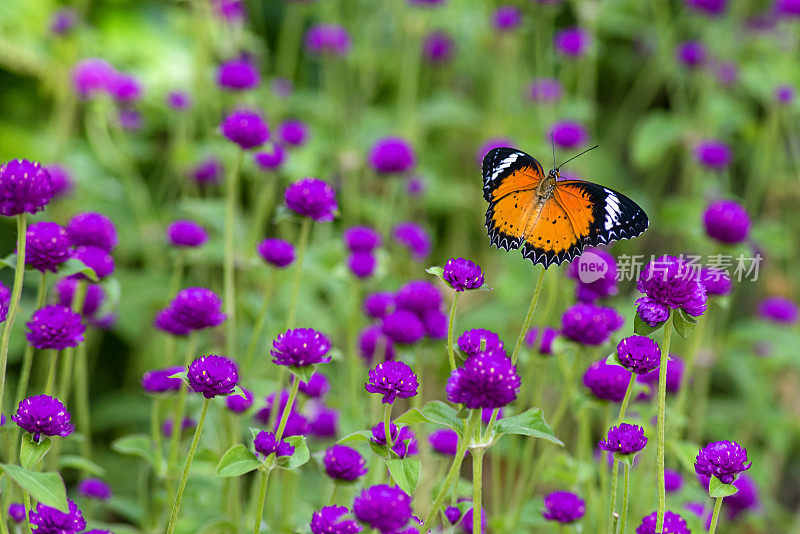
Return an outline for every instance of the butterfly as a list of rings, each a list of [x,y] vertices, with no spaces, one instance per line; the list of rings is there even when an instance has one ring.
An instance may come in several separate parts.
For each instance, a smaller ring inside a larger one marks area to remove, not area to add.
[[[504,147],[491,150],[484,156],[482,168],[484,198],[489,204],[486,214],[486,225],[492,245],[506,250],[521,249],[523,256],[536,264],[542,264],[545,269],[553,264],[559,265],[580,255],[586,246],[595,246],[638,236],[647,229],[649,222],[646,213],[631,199],[613,190],[597,184],[580,180],[561,180],[558,165],[545,176],[542,166],[536,159],[522,151]]]

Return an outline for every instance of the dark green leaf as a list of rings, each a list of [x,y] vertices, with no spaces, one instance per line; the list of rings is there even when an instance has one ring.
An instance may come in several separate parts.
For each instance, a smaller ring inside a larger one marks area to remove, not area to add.
[[[688,338],[698,323],[697,319],[687,314],[680,308],[678,312],[673,314],[673,322],[676,332],[684,339]]]
[[[624,366],[619,359],[618,355],[615,351],[607,357],[605,361],[606,364],[609,365],[619,366],[624,368]]]
[[[74,257],[59,265],[58,274],[65,277],[80,273],[84,275],[93,282],[98,282],[98,277],[94,270],[79,259]]]
[[[421,423],[430,422],[417,408],[412,408],[407,411],[396,418],[392,421],[396,424],[411,425]]]
[[[0,259],[0,270],[4,267],[8,267],[12,269],[12,270],[16,270],[17,254],[13,253],[5,257]]]
[[[26,434],[22,436],[20,452],[20,464],[23,468],[32,470],[48,452],[51,446],[51,442],[50,438],[46,436],[42,436],[38,442],[35,442],[30,434]]]
[[[237,396],[239,396],[246,400],[247,396],[245,395],[244,391],[239,385],[235,386],[233,392],[227,396],[239,395]]]
[[[732,484],[723,484],[716,476],[712,476],[709,483],[709,496],[713,498],[726,497],[736,494],[739,490]]]
[[[143,434],[136,434],[123,437],[116,440],[112,443],[111,448],[116,451],[122,454],[138,456],[146,460],[151,466],[156,467],[156,458],[151,445],[150,437]]]
[[[495,430],[497,434],[516,434],[529,436],[544,439],[560,446],[564,445],[555,435],[544,419],[541,408],[530,408],[521,414],[501,419],[496,423]]]
[[[461,435],[464,430],[464,423],[458,416],[457,411],[442,401],[431,401],[424,406],[421,413],[428,421],[451,428]]]
[[[305,436],[291,436],[284,440],[292,445],[295,449],[292,455],[287,457],[280,457],[277,459],[278,467],[285,469],[295,469],[303,465],[309,461],[310,455]]]
[[[242,444],[238,444],[226,450],[216,467],[216,474],[221,477],[225,478],[230,477],[237,477],[257,469],[263,465],[258,459],[254,453],[249,450]]]
[[[403,459],[394,459],[387,461],[387,465],[392,478],[403,491],[409,495],[413,495],[418,485],[420,476],[421,462],[417,459],[412,457],[408,457]]]
[[[67,513],[69,510],[64,482],[59,473],[50,472],[39,472],[31,471],[19,466],[6,464],[0,464],[0,468],[21,487],[28,491],[31,496],[36,500],[48,506],[56,508],[61,511]]]
[[[344,437],[337,441],[337,443],[356,442],[370,442],[372,435],[371,431],[364,430],[355,432]]]
[[[289,367],[290,371],[303,382],[307,382],[313,374],[315,370],[315,365],[309,365],[307,366],[297,367],[293,366]]]
[[[666,320],[657,324],[656,326],[651,326],[643,321],[637,311],[634,321],[634,333],[644,336],[648,335],[660,329],[666,321]]]

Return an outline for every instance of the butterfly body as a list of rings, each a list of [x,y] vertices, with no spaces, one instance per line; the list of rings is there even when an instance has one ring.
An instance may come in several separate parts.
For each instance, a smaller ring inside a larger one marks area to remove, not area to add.
[[[588,246],[594,246],[639,235],[648,227],[648,217],[638,205],[622,194],[594,183],[577,180],[562,180],[557,167],[545,175],[540,163],[528,154],[513,148],[498,148],[490,151],[483,160],[483,194],[489,205],[486,215],[486,225],[492,245],[508,250],[521,249],[523,255],[535,264],[540,263],[545,267],[574,259]]]

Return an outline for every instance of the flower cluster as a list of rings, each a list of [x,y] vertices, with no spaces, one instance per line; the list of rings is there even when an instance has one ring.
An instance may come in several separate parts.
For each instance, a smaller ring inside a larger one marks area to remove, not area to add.
[[[30,523],[33,528],[33,532],[40,534],[49,534],[53,533],[64,534],[76,534],[83,531],[86,526],[86,521],[74,501],[68,500],[69,513],[66,513],[38,502],[36,511],[30,511]]]
[[[378,140],[372,147],[369,154],[369,164],[376,172],[384,174],[404,173],[412,169],[416,163],[416,157],[413,149],[406,141],[401,138],[395,137],[389,137]]]
[[[26,265],[42,272],[48,271],[57,272],[59,266],[72,256],[69,240],[66,229],[56,223],[48,222],[38,222],[29,226],[26,233],[25,261]]]
[[[394,227],[393,232],[393,237],[399,244],[408,249],[412,256],[417,261],[422,261],[430,254],[432,246],[430,236],[426,230],[419,225],[413,222],[401,222]]]
[[[640,375],[648,373],[652,371],[658,367],[660,362],[660,349],[657,343],[653,340],[645,336],[635,335],[622,339],[617,346],[617,355],[620,362],[628,371]]]
[[[191,248],[198,247],[205,243],[208,239],[208,235],[203,227],[191,220],[180,220],[174,222],[167,227],[166,232],[167,238],[172,246],[180,248]]]
[[[293,264],[295,257],[295,253],[293,245],[287,241],[274,238],[266,238],[258,245],[258,253],[265,262],[277,268],[283,268]]]
[[[24,213],[35,213],[42,210],[54,196],[52,181],[48,171],[37,162],[22,159],[16,159],[0,165],[0,215],[9,216],[14,216]]]
[[[585,514],[586,506],[584,500],[573,493],[564,491],[557,491],[547,495],[544,500],[544,505],[545,509],[542,514],[545,519],[565,524],[572,523],[580,519]]]
[[[690,534],[690,530],[687,525],[686,521],[678,514],[668,510],[664,513],[664,520],[662,534]],[[657,511],[643,518],[641,523],[635,530],[636,534],[657,534]]]
[[[315,178],[304,178],[290,185],[285,191],[284,198],[286,206],[292,211],[303,217],[307,217],[317,222],[331,222],[338,208],[335,191],[330,184]]]
[[[349,519],[342,519],[342,517],[350,511],[344,506],[327,506],[313,513],[310,524],[311,534],[355,534],[362,532],[362,528],[354,521]]]
[[[175,392],[180,390],[183,381],[179,377],[171,378],[170,377],[183,371],[183,367],[171,367],[169,368],[149,371],[144,374],[141,383],[144,390],[149,393],[158,393]]]
[[[389,431],[392,444],[392,451],[400,458],[416,455],[419,451],[416,436],[410,428],[406,426],[398,428],[395,424],[390,422],[389,427]],[[387,446],[385,427],[383,421],[372,427],[370,441],[376,445],[383,446]]]
[[[255,148],[265,143],[269,137],[269,129],[262,117],[258,112],[246,110],[241,110],[233,112],[225,117],[220,126],[220,130],[225,137],[239,146],[244,150]]]
[[[627,370],[619,366],[607,364],[604,359],[590,364],[583,376],[583,383],[592,393],[596,397],[601,400],[608,400],[614,402],[621,402],[625,396],[630,380],[631,373]]]
[[[84,341],[85,326],[81,321],[81,316],[62,305],[50,305],[42,308],[33,313],[30,321],[25,324],[28,328],[27,339],[31,346],[40,349],[62,350],[68,347],[74,347]]]
[[[670,309],[676,310],[681,309],[690,316],[696,317],[702,315],[706,310],[707,292],[705,286],[700,280],[695,269],[688,265],[681,259],[666,255],[652,261],[643,269],[637,282],[637,290],[645,295],[637,300],[639,317],[650,326],[655,326],[669,318]]]
[[[405,526],[411,518],[412,513],[411,502],[412,498],[397,487],[386,485],[377,485],[364,489],[355,499],[353,505],[353,511],[358,521],[385,534],[397,531]]]

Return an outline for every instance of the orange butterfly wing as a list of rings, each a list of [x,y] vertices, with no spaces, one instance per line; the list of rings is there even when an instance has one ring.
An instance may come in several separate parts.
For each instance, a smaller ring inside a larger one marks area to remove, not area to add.
[[[576,231],[569,213],[554,197],[545,202],[540,211],[531,218],[524,232],[525,240],[522,250],[523,256],[529,259],[534,263],[542,263],[546,268],[553,263],[559,264],[566,260],[572,260],[582,249],[581,237]]]

